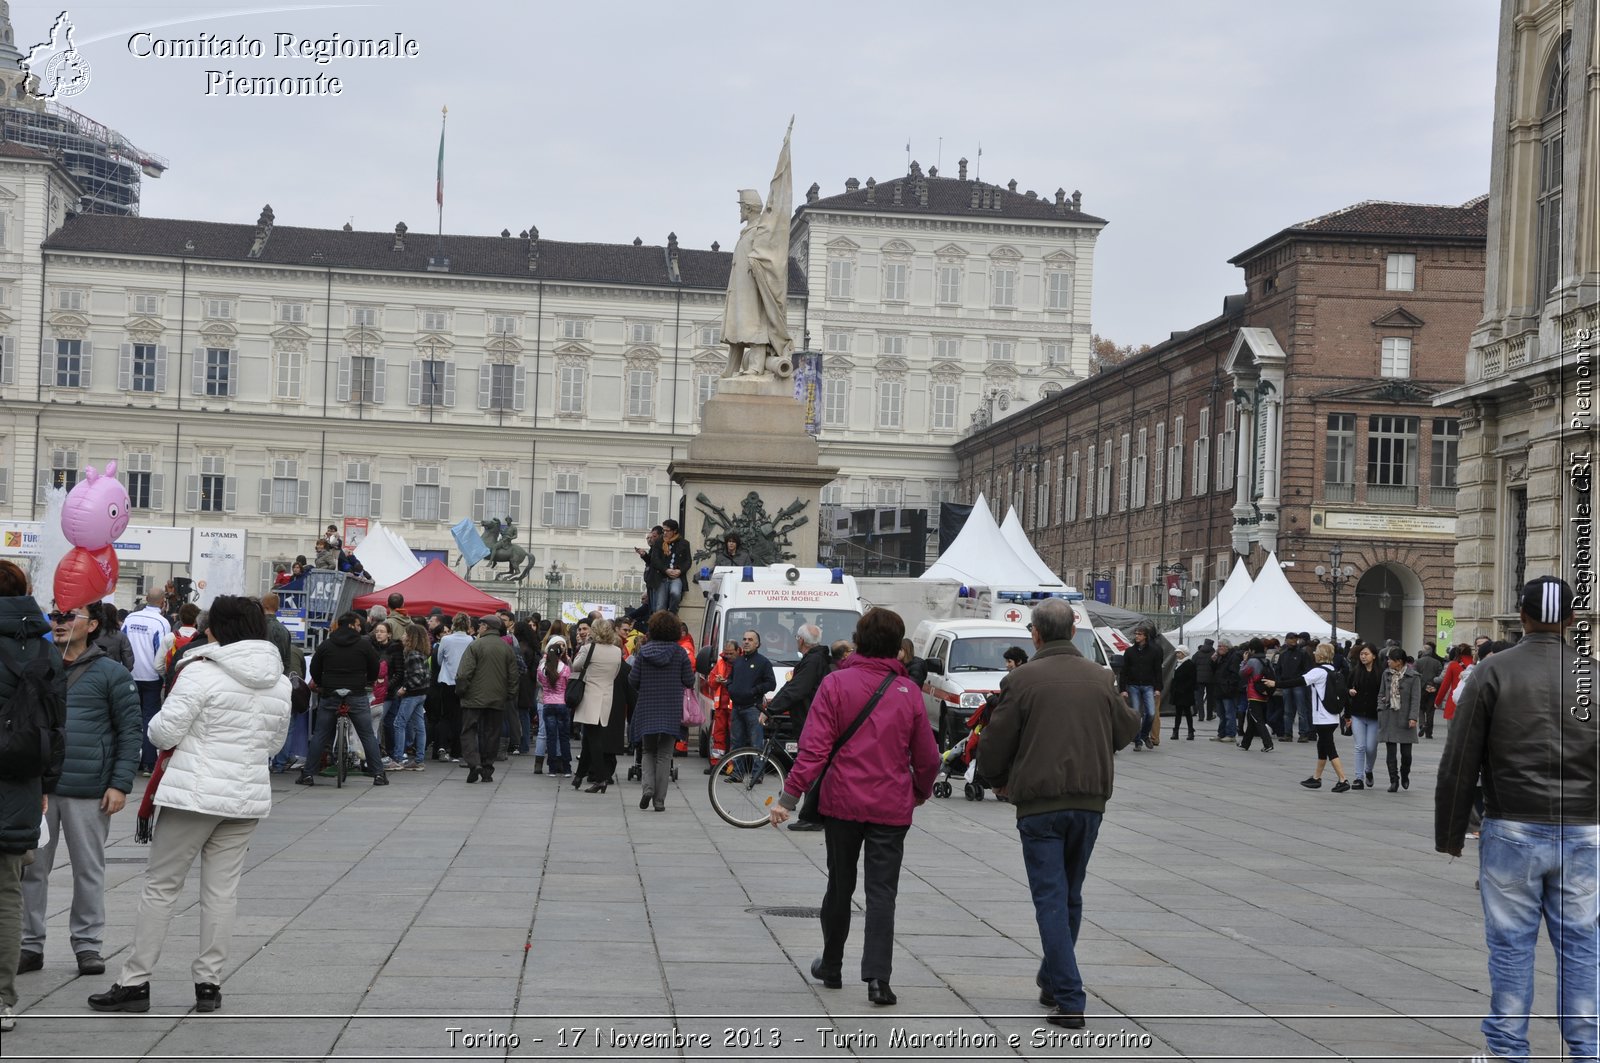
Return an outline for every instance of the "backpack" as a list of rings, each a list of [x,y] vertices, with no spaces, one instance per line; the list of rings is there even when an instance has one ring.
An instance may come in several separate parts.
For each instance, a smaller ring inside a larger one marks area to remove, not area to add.
[[[1350,714],[1350,699],[1343,675],[1330,665],[1322,665],[1328,676],[1325,682],[1322,705],[1325,712],[1336,717],[1342,717]]]
[[[183,648],[192,642],[198,632],[185,635],[180,633],[179,628],[175,627],[173,631],[173,642],[162,664],[163,694],[169,694],[175,681],[176,675],[174,664]]]
[[[17,781],[41,777],[50,765],[56,748],[64,747],[65,699],[57,685],[58,675],[48,644],[39,639],[34,655],[26,658],[14,649],[14,642],[0,640],[0,662],[16,679],[16,689],[0,708],[0,778]]]

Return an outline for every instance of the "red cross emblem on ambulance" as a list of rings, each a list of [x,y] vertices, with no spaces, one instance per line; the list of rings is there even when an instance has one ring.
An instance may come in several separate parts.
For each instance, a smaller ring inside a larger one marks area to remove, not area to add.
[[[1021,618],[1021,613],[1013,607],[1005,613],[1005,619],[1009,622],[1019,622]]]

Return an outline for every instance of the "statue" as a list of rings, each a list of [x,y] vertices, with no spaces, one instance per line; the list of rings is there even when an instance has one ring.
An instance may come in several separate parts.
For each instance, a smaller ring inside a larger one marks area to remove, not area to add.
[[[733,252],[723,323],[723,341],[729,345],[729,360],[723,378],[786,378],[791,375],[793,342],[788,330],[787,303],[790,220],[792,209],[790,146],[793,117],[784,140],[765,207],[756,189],[739,190],[738,199],[743,228]]]
[[[480,522],[483,532],[483,540],[489,551],[488,560],[492,572],[495,565],[505,561],[508,565],[507,572],[494,574],[493,578],[498,581],[522,582],[527,579],[535,564],[534,556],[513,541],[517,534],[514,524],[508,519],[503,522],[500,518],[496,517]],[[466,569],[466,577],[470,579],[471,565]]]
[[[701,561],[717,556],[730,532],[737,534],[742,548],[748,552],[751,565],[762,566],[793,559],[795,555],[786,548],[790,546],[790,533],[809,522],[807,517],[799,515],[808,503],[798,499],[771,517],[766,513],[763,501],[757,492],[751,491],[744,497],[738,514],[734,515],[719,507],[704,493],[697,494],[696,501],[702,508],[703,519],[701,533],[704,545],[694,556],[693,561],[697,566]]]

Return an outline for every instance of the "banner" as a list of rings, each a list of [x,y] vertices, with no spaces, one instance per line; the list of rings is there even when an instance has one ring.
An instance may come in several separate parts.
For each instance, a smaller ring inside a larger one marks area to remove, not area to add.
[[[794,352],[794,368],[795,398],[804,406],[806,431],[814,437],[819,434],[821,425],[822,357],[821,352],[807,350]]]
[[[369,518],[346,517],[344,521],[343,541],[346,551],[353,552],[366,538],[369,531]]]
[[[241,529],[195,528],[193,532],[194,547],[190,562],[190,573],[195,582],[196,604],[203,609],[208,608],[213,600],[220,595],[241,595],[245,593],[246,551],[246,532]]]
[[[1449,647],[1454,641],[1454,624],[1453,609],[1438,609],[1437,613],[1436,626],[1436,648],[1440,656],[1447,656]]]
[[[1110,579],[1096,579],[1093,583],[1093,593],[1095,601],[1105,604],[1111,604],[1112,585]]]
[[[123,562],[141,562],[184,563],[191,558],[191,531],[190,527],[128,526],[112,545]],[[44,526],[43,522],[0,521],[0,557],[35,556],[39,552]]]
[[[489,556],[489,551],[473,521],[469,518],[464,518],[451,527],[452,535],[461,553],[463,562],[468,567],[478,564]]]
[[[569,601],[565,599],[561,604],[561,619],[569,626],[584,618],[591,612],[598,610],[605,619],[613,621],[617,618],[617,606],[611,603]]]

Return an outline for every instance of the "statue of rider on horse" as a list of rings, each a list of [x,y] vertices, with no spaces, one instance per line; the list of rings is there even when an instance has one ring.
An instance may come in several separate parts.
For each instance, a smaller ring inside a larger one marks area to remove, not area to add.
[[[503,561],[509,565],[505,572],[496,572],[493,577],[496,581],[522,582],[527,579],[536,562],[532,554],[513,541],[517,534],[515,526],[510,520],[494,517],[480,522],[483,541],[489,552],[487,560],[492,570]],[[472,566],[468,565],[466,575],[469,580]]]

